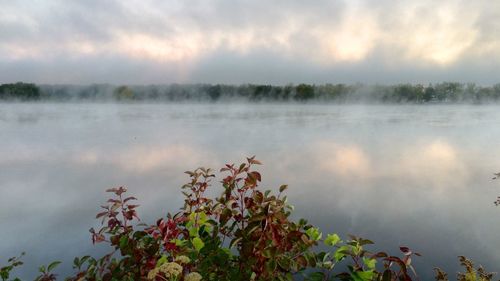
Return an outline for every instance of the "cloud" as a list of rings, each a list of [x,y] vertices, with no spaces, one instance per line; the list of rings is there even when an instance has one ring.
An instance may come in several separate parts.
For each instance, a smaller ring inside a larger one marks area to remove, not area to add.
[[[24,80],[47,83],[87,83],[105,78],[108,82],[131,83],[208,82],[229,82],[256,81],[272,83],[333,81],[337,79],[343,82],[383,82],[417,80],[432,82],[434,75],[426,75],[430,70],[445,80],[469,80],[469,73],[480,73],[471,79],[481,83],[488,83],[495,80],[489,70],[499,59],[500,40],[498,34],[500,23],[498,4],[487,1],[392,1],[360,1],[323,0],[312,3],[301,1],[179,1],[70,1],[52,0],[43,2],[23,1],[2,1],[0,12],[0,70],[9,72],[0,78],[1,82]],[[260,78],[258,72],[272,69],[266,77]],[[301,78],[306,71],[319,78]],[[133,75],[139,66],[144,77]],[[66,74],[77,68],[80,75]],[[224,78],[229,71],[233,79]],[[219,69],[221,74],[213,73],[212,69]]]

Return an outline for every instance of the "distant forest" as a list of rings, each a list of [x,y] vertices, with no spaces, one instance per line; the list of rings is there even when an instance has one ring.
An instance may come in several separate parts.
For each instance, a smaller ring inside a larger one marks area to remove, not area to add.
[[[0,101],[86,101],[151,102],[212,102],[225,101],[270,102],[365,103],[487,103],[500,101],[500,83],[493,86],[480,86],[470,83],[445,82],[427,85],[415,84],[382,85],[344,84],[324,84],[320,85],[304,84],[280,86],[251,84],[238,85],[184,84],[158,85],[110,85],[106,84],[84,85],[40,85],[20,82],[0,85]]]

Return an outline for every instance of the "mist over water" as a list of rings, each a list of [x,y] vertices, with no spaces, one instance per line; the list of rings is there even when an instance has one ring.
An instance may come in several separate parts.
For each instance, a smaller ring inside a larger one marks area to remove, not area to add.
[[[91,245],[88,229],[100,225],[94,218],[101,204],[107,199],[104,189],[122,185],[128,186],[130,194],[140,199],[139,215],[144,222],[151,223],[168,212],[176,212],[183,202],[179,187],[189,179],[183,172],[202,166],[218,169],[225,163],[243,161],[246,156],[254,155],[265,164],[259,168],[263,176],[263,188],[278,188],[280,184],[289,184],[289,200],[295,207],[295,216],[307,218],[324,232],[337,232],[344,237],[350,233],[372,239],[376,243],[372,250],[386,249],[396,254],[400,245],[408,246],[424,256],[414,261],[422,280],[431,279],[433,266],[440,266],[452,275],[458,270],[457,255],[465,255],[493,271],[498,270],[500,239],[498,235],[500,210],[492,205],[500,190],[500,182],[492,181],[490,176],[500,169],[498,153],[500,106],[442,105],[330,105],[270,104],[91,104],[11,103],[0,105],[0,242],[0,252],[2,260],[26,250],[25,264],[19,277],[32,278],[38,265],[45,264],[56,259],[64,261],[58,272],[63,276],[70,273],[72,257],[104,252],[104,248]],[[213,192],[218,193],[221,189],[214,180]]]

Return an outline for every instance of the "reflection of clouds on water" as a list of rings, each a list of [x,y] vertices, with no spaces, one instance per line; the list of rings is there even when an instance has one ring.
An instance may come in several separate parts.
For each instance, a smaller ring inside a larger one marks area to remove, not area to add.
[[[207,151],[203,151],[194,145],[175,144],[167,145],[145,146],[147,145],[132,145],[111,150],[106,151],[102,148],[87,149],[81,152],[77,151],[73,151],[65,154],[55,149],[48,148],[44,151],[38,147],[32,147],[20,145],[13,146],[7,149],[0,149],[2,156],[0,159],[0,165],[26,164],[41,161],[54,164],[59,163],[64,163],[75,164],[89,167],[96,165],[108,165],[113,166],[120,170],[137,173],[144,173],[153,171],[163,167],[171,167],[181,163],[186,166],[196,168],[199,164],[199,159],[208,159],[210,155]]]
[[[184,145],[175,145],[171,146],[146,147],[142,146],[132,147],[130,150],[126,151],[122,154],[118,155],[116,164],[126,170],[138,172],[140,173],[150,171],[166,165],[170,166],[175,165],[179,162],[192,166],[200,165],[196,162],[203,153],[190,146]]]
[[[381,158],[372,150],[367,150],[359,144],[351,143],[337,143],[333,141],[319,141],[310,145],[310,150],[304,150],[302,155],[296,157],[300,160],[311,156],[312,172],[326,172],[337,180],[356,182],[363,180],[372,180],[365,187],[372,186],[374,182],[380,181],[385,182],[392,179],[396,182],[404,180],[423,187],[427,187],[439,193],[443,189],[463,187],[471,177],[460,151],[444,139],[440,138],[424,141],[417,140],[403,145],[395,144],[381,153],[390,154],[392,158]],[[405,188],[405,186],[398,186],[398,188]]]
[[[180,162],[194,168],[198,166],[200,158],[207,159],[208,152],[200,150],[192,145],[175,144],[173,145],[156,146],[134,145],[130,146],[117,151],[107,152],[92,150],[88,150],[77,154],[73,159],[77,164],[88,165],[105,164],[112,165],[123,170],[140,174],[153,171],[162,168],[175,166]]]
[[[8,165],[24,163],[29,163],[34,161],[47,160],[53,157],[57,157],[55,151],[51,151],[50,149],[46,149],[41,146],[34,146],[19,142],[11,145],[0,146],[0,167],[3,165],[9,166]]]
[[[468,183],[469,175],[466,165],[460,155],[459,151],[449,143],[442,139],[438,139],[427,143],[418,143],[408,148],[407,151],[403,151],[404,155],[400,163],[395,163],[393,172],[395,177],[407,176],[409,181],[421,183],[421,185],[426,185],[438,192],[442,189],[446,189],[462,187]]]
[[[76,163],[89,166],[94,165],[103,160],[102,159],[100,159],[100,155],[101,154],[94,150],[88,150],[77,154],[73,159]]]
[[[366,178],[371,176],[372,167],[368,155],[364,152],[362,148],[357,145],[351,144],[345,145],[329,142],[322,141],[313,145],[315,156],[318,162],[319,169],[333,174],[337,177],[346,178]]]

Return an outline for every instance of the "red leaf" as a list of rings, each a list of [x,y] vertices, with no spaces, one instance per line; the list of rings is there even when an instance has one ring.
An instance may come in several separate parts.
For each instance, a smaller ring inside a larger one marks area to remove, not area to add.
[[[106,211],[105,212],[101,212],[96,215],[96,219],[101,217],[109,213]]]
[[[116,192],[115,190],[115,194],[119,196],[127,191],[127,189],[125,187],[121,186],[121,188],[120,186]]]
[[[132,200],[136,200],[138,199],[134,197],[133,196],[125,198],[123,202],[126,202]]]
[[[411,255],[412,253],[412,251],[407,247],[401,246],[400,249],[402,253],[403,251],[404,255]]]
[[[261,181],[261,174],[255,171],[249,173],[250,176],[258,181]]]
[[[262,163],[258,160],[255,159],[255,156],[252,157],[248,158],[247,159],[248,163],[251,164],[262,165]]]

